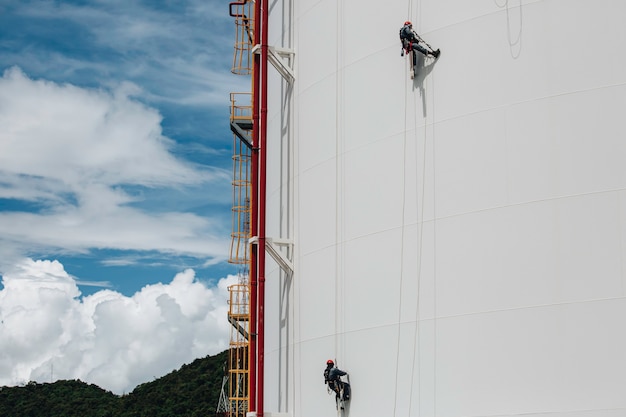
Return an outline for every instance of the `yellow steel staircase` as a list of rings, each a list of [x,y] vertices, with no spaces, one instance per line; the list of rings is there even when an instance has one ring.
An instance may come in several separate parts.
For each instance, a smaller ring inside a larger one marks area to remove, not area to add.
[[[229,308],[228,319],[232,326],[231,329],[228,364],[229,408],[228,412],[230,417],[245,417],[249,403],[249,366],[250,296],[249,273],[250,255],[251,177],[251,154],[253,125],[252,110],[252,92],[246,93],[231,93],[230,127],[233,134],[233,180],[232,229],[229,262],[240,266],[238,283],[229,287]],[[236,34],[232,73],[239,75],[252,75],[252,49],[254,45],[254,1],[243,0],[230,3],[230,15],[235,18]]]

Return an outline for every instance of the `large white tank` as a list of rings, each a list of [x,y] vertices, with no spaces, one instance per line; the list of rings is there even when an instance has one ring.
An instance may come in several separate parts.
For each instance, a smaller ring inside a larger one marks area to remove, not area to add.
[[[321,375],[329,357],[349,373],[354,395],[344,417],[440,416],[445,417],[497,416],[626,417],[626,2],[615,0],[295,0],[270,1],[269,45],[294,51],[292,86],[270,67],[268,117],[267,237],[292,239],[293,276],[286,275],[268,255],[265,326],[265,411],[300,417],[330,416],[335,414],[334,396],[328,395]],[[401,57],[398,32],[404,20],[412,20],[417,33],[442,53],[438,60],[419,60],[419,74],[411,81],[406,57]]]

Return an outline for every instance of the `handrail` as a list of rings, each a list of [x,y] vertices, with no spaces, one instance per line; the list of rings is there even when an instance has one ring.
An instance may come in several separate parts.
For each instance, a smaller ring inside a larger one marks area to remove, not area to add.
[[[234,13],[233,12],[233,6],[245,6],[247,2],[247,0],[243,0],[243,1],[229,3],[229,13],[231,17],[242,17],[247,18],[247,16]]]

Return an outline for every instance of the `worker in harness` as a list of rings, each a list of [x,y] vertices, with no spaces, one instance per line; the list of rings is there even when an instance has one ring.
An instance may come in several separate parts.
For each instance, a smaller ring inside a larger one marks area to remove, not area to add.
[[[440,54],[440,49],[433,50],[412,28],[412,24],[410,21],[406,21],[401,29],[399,34],[402,45],[401,57],[406,53],[408,54],[417,50],[425,56],[431,55],[437,59]],[[413,52],[413,68],[416,66],[417,62],[416,54]]]
[[[327,362],[327,366],[324,371],[324,375],[325,383],[329,385],[327,386],[336,393],[336,403],[339,404],[341,399],[343,401],[348,401],[350,398],[350,384],[341,380],[342,376],[348,375],[347,372],[343,371],[338,368],[334,367],[334,361],[329,359]]]

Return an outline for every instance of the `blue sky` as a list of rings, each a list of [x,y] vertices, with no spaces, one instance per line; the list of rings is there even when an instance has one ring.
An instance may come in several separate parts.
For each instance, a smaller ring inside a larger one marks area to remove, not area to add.
[[[164,1],[104,0],[74,1],[5,0],[0,3],[0,241],[0,326],[0,386],[40,379],[79,378],[119,393],[171,370],[198,357],[223,350],[227,346],[228,326],[224,324],[228,283],[234,282],[237,269],[227,263],[231,225],[231,169],[232,135],[229,129],[229,92],[250,91],[250,79],[231,74],[235,24],[228,13],[228,2],[213,0]],[[25,326],[46,330],[48,350],[33,348],[44,336],[10,332]],[[107,339],[106,335],[128,341],[104,348],[96,342]],[[130,324],[114,333],[107,320]],[[131,355],[132,349],[151,350],[150,354]],[[155,343],[163,345],[163,352],[153,352]],[[185,327],[187,340],[176,332]],[[119,371],[104,371],[117,363]],[[151,329],[162,335],[156,342]],[[142,319],[134,321],[138,310]]]

